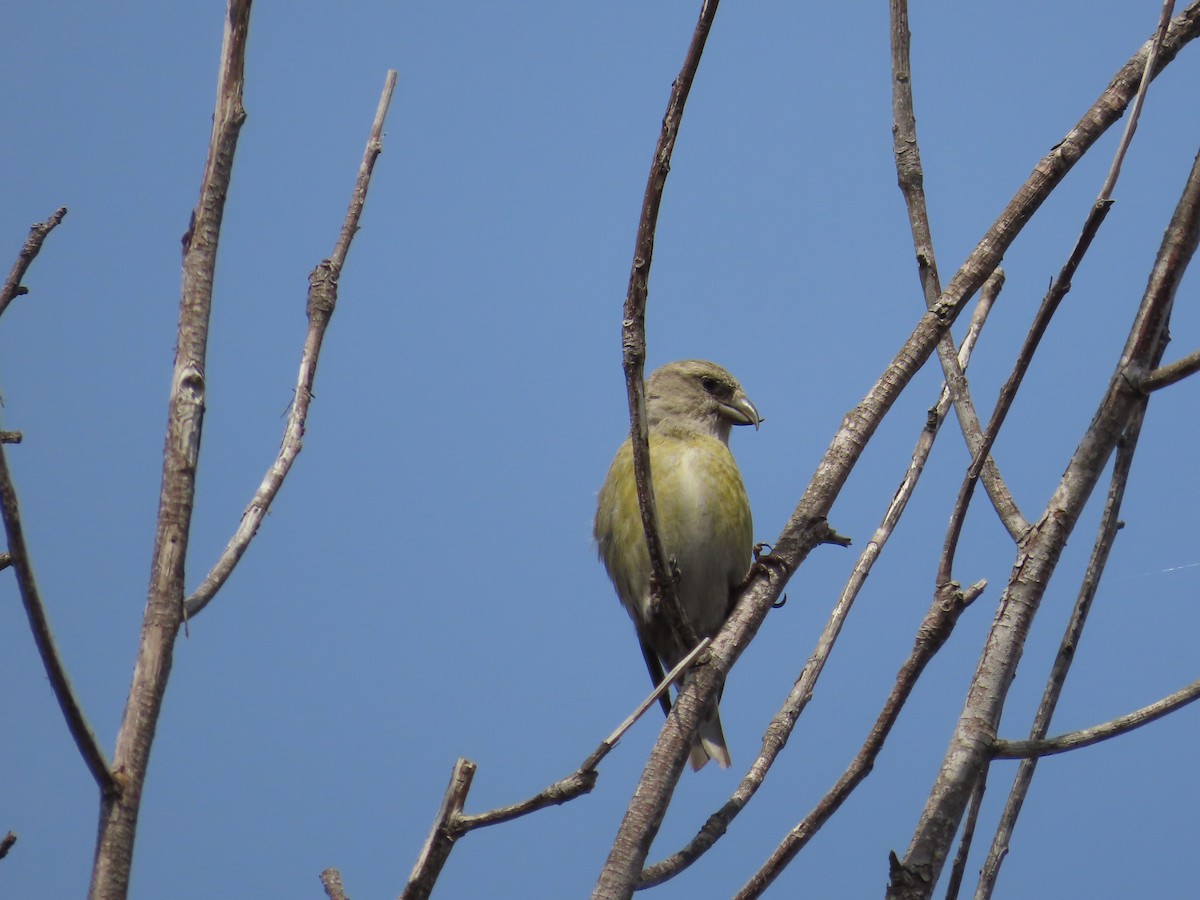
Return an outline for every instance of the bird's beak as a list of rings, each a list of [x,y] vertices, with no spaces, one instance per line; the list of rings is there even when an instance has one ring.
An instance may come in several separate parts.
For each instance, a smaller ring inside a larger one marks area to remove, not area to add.
[[[721,409],[721,414],[735,425],[753,425],[757,431],[763,420],[754,405],[742,391],[738,390],[728,404],[722,404]]]

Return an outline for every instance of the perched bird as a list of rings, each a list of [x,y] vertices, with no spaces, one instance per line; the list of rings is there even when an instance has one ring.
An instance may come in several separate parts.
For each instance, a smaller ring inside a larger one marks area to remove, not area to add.
[[[727,442],[733,425],[759,425],[762,418],[737,381],[724,369],[709,361],[688,360],[670,363],[653,372],[645,384],[651,472],[662,542],[678,573],[677,591],[684,615],[699,638],[715,635],[727,617],[752,560],[752,518],[746,491]],[[631,442],[628,438],[618,451],[599,494],[594,528],[599,554],[620,599],[634,623],[654,683],[663,677],[658,663],[669,670],[693,648],[682,646],[651,604],[651,568],[637,496]],[[694,770],[713,759],[723,768],[731,764],[715,703],[703,722],[689,758]]]

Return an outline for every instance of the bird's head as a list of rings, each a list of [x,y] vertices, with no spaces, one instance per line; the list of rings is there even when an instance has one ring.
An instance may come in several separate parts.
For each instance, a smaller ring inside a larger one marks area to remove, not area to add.
[[[695,429],[708,433],[727,443],[732,425],[753,425],[757,429],[763,419],[738,382],[729,372],[714,363],[702,360],[686,360],[666,364],[651,374],[646,385],[646,406],[650,427]]]

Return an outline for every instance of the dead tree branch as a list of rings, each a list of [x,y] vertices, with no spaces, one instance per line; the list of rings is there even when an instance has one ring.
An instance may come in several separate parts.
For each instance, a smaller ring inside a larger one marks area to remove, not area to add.
[[[61,207],[44,222],[31,226],[30,233],[17,258],[3,287],[0,291],[0,316],[5,311],[10,303],[18,296],[28,293],[28,289],[20,283],[29,267],[38,254],[45,239],[52,230],[59,225],[67,213],[67,207]]]
[[[815,687],[859,593],[865,585],[868,576],[899,521],[915,489],[951,402],[948,386],[944,386],[936,405],[931,409],[913,452],[909,467],[886,512],[880,525],[865,546],[853,571],[834,608],[813,652],[780,709],[766,726],[759,753],[729,800],[710,816],[695,837],[678,851],[642,871],[639,888],[649,887],[674,877],[696,861],[724,835],[731,823],[757,792],[815,692]],[[959,355],[959,363],[965,369],[982,328],[1003,283],[1003,273],[998,269],[981,291],[981,301],[976,307]]]
[[[619,740],[695,660],[709,645],[711,639],[705,638],[671,669],[631,715],[624,720],[585,760],[578,769],[524,801],[478,814],[466,815],[463,810],[477,766],[474,762],[461,758],[457,761],[440,808],[402,895],[402,900],[423,900],[429,896],[457,840],[471,830],[508,821],[551,806],[559,805],[591,791],[598,778],[597,767]]]
[[[1104,184],[1084,223],[1074,248],[1038,309],[1009,376],[1001,390],[979,447],[975,449],[973,459],[961,486],[948,529],[938,576],[939,582],[951,580],[955,552],[975,486],[1019,389],[1053,317],[1071,287],[1072,280],[1113,204],[1111,197],[1121,165],[1136,128],[1136,120],[1153,76],[1170,19],[1172,5],[1164,7],[1158,30],[1147,46],[1136,93],[1131,104],[1130,117]]]
[[[12,566],[34,640],[54,694],[72,737],[102,795],[112,794],[117,788],[109,764],[75,694],[52,631],[46,609],[38,589],[21,519],[19,503],[3,447],[4,443],[20,443],[20,433],[7,432],[9,439],[0,441],[0,513],[3,517],[8,546],[4,568]],[[43,223],[33,226],[0,296],[0,314],[14,297],[26,292],[19,284],[41,248],[46,236],[61,222],[67,211],[64,206]]]
[[[103,797],[115,793],[117,785],[107,760],[76,696],[52,633],[45,607],[37,586],[20,516],[18,500],[2,445],[0,445],[0,512],[3,516],[11,563],[34,639],[51,687],[73,739]]]
[[[694,647],[698,641],[697,635],[684,616],[658,527],[657,510],[652,486],[644,390],[644,370],[646,354],[645,318],[649,273],[653,257],[657,221],[667,177],[684,110],[720,0],[704,0],[695,30],[681,69],[674,82],[652,161],[643,200],[624,308],[622,330],[623,361],[629,410],[635,481],[652,571],[652,587],[661,614],[669,627],[681,640],[681,646]],[[647,654],[646,661],[653,677],[659,674],[651,655]]]
[[[1062,639],[1030,731],[1029,739],[1034,742],[1045,737],[1075,655],[1106,564],[1120,526],[1120,511],[1148,401],[1148,397],[1142,397],[1120,442],[1096,539],[1072,613]],[[1021,761],[981,872],[976,896],[978,900],[991,896],[1015,826],[1036,769],[1036,757]]]
[[[339,871],[333,868],[330,868],[323,871],[320,876],[321,882],[327,896],[328,900],[349,900],[348,896],[345,892]]]
[[[840,778],[805,818],[788,833],[768,859],[735,896],[737,900],[759,897],[867,776],[918,679],[928,663],[946,642],[963,611],[980,596],[986,585],[981,581],[964,591],[954,584],[940,589],[919,628],[913,648],[898,673],[893,688],[870,733],[859,752]]]
[[[1147,392],[1152,392],[1176,383],[1200,371],[1200,349],[1178,360],[1160,367],[1149,373],[1141,383],[1141,389]]]
[[[794,571],[810,551],[831,535],[825,517],[881,420],[961,311],[966,301],[995,269],[1008,246],[1073,165],[1120,116],[1135,91],[1145,60],[1145,47],[1117,75],[1101,97],[1052,152],[1045,157],[964,263],[935,305],[924,315],[870,393],[844,418],[813,478],[772,550],[788,571]],[[755,634],[784,587],[785,580],[760,574],[749,583],[731,615],[712,643],[708,664],[696,670],[682,690],[646,766],[635,803],[631,804],[618,836],[623,848],[611,854],[596,890],[596,897],[623,897],[634,888],[686,756],[687,742],[698,726],[704,698],[711,697]],[[1159,72],[1200,29],[1200,1],[1173,22],[1155,67]]]
[[[1088,746],[1125,734],[1165,716],[1191,703],[1200,698],[1200,679],[1152,704],[1102,724],[1041,740],[1010,741],[996,740],[993,750],[993,757],[999,759],[1032,758],[1053,755]]]
[[[1044,513],[1018,547],[1017,561],[970,687],[963,712],[903,862],[894,859],[887,897],[897,900],[928,898],[940,874],[969,798],[990,759],[996,728],[1029,630],[1067,540],[1108,459],[1142,398],[1128,374],[1153,370],[1161,358],[1176,289],[1200,239],[1200,159],[1198,155],[1162,243],[1128,339],[1106,393],[1089,428],[1075,452]]]
[[[198,203],[184,238],[183,283],[174,370],[172,379],[158,516],[147,603],[131,688],[117,740],[113,769],[124,790],[103,799],[90,896],[95,900],[120,900],[127,895],[134,840],[147,764],[172,662],[174,643],[183,620],[184,574],[205,402],[205,360],[217,248],[238,134],[246,115],[242,102],[245,52],[249,26],[250,0],[230,0],[224,34],[212,135]]]
[[[893,0],[890,4],[890,32],[892,72],[894,153],[898,182],[908,210],[920,281],[927,309],[935,304],[942,292],[936,261],[923,183],[923,172],[917,135],[912,85],[907,0]],[[938,355],[954,404],[961,431],[973,458],[983,444],[983,433],[963,370],[959,363],[951,334],[947,331],[938,344]],[[1002,522],[1015,541],[1028,526],[1000,473],[995,462],[988,454],[982,473],[985,487]]]
[[[204,609],[231,574],[253,539],[301,449],[307,416],[313,396],[312,390],[324,336],[336,305],[338,279],[351,242],[357,231],[375,161],[382,151],[382,131],[398,75],[392,69],[387,75],[343,226],[331,257],[321,262],[310,275],[307,308],[308,324],[295,391],[279,452],[243,515],[238,528],[217,562],[198,588],[185,602],[185,616],[190,618]]]

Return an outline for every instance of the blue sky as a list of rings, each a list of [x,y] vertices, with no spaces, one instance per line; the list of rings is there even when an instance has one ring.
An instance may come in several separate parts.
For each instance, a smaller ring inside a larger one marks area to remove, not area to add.
[[[303,454],[241,567],[180,643],[152,760],[134,867],[132,897],[320,896],[319,871],[337,865],[352,897],[395,896],[404,884],[458,755],[479,763],[468,811],[517,801],[572,770],[646,693],[637,643],[589,542],[596,489],[627,426],[619,341],[621,309],[645,177],[668,91],[693,28],[698,3],[258,3],[252,19],[243,128],[217,270],[204,440],[187,584],[196,585],[220,552],[277,448],[299,358],[307,273],[331,251],[387,68],[400,71],[386,138],[322,360]],[[196,198],[210,126],[223,14],[221,4],[64,4],[25,4],[10,20],[2,66],[8,127],[0,151],[0,265],[9,266],[31,223],[69,206],[0,326],[0,422],[26,435],[9,453],[37,573],[67,665],[104,747],[113,747],[145,599],[179,289],[179,241]],[[734,371],[767,420],[761,432],[733,436],[761,540],[775,539],[839,422],[886,366],[923,308],[893,161],[885,4],[726,3],[720,10],[684,121],[660,221],[648,312],[649,363],[708,357]],[[1019,185],[1154,28],[1158,2],[962,4],[940,1],[913,8],[914,87],[936,249],[946,281]],[[1033,368],[995,455],[1027,517],[1040,511],[1099,400],[1200,137],[1195,105],[1200,49],[1189,46],[1153,87],[1109,217]],[[1197,712],[1191,708],[1118,741],[1042,762],[1001,878],[1000,897],[1185,896],[1194,880]],[[1052,731],[1089,726],[1155,700],[1194,679],[1199,584],[1196,383],[1154,397],[1131,481],[1121,534]],[[902,527],[872,576],[812,702],[765,787],[710,856],[656,893],[662,897],[729,896],[837,778],[869,730],[928,603],[948,513],[967,459],[960,436],[948,426]],[[880,896],[890,849],[903,853],[939,763],[1014,553],[992,512],[977,500],[955,577],[991,584],[926,673],[870,778],[777,883],[778,895]],[[722,709],[736,768],[684,776],[651,859],[675,850],[728,795],[811,650],[840,587],[891,497],[940,379],[927,367],[883,425],[830,517],[856,547],[816,551],[731,676]],[[10,576],[0,574],[0,827],[21,837],[0,868],[0,894],[79,897],[89,878],[97,804],[94,788],[53,702]],[[582,896],[590,890],[659,725],[648,716],[607,759],[593,795],[462,840],[441,879],[438,897]],[[1115,129],[1079,164],[1008,254],[1008,283],[972,363],[974,397],[988,409],[1045,287],[1066,258],[1112,157]],[[1024,656],[1001,732],[1023,737],[1076,590],[1098,515],[1095,501],[1070,543]],[[1168,360],[1200,344],[1194,276],[1180,290]],[[1015,763],[994,768],[981,831],[988,836]]]

